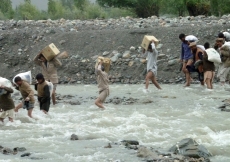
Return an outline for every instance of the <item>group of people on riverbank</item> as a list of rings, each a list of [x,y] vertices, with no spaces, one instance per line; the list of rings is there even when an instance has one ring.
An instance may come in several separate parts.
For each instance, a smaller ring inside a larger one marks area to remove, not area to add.
[[[181,46],[181,57],[180,55],[181,70],[185,75],[186,80],[185,87],[189,87],[192,80],[190,74],[195,72],[198,73],[198,78],[202,86],[206,85],[208,89],[213,89],[213,80],[215,76],[216,68],[217,70],[217,77],[220,81],[223,86],[228,79],[230,72],[230,42],[228,42],[228,37],[230,37],[230,33],[226,32],[221,32],[216,39],[213,48],[211,47],[209,42],[204,43],[204,45],[198,45],[198,40],[196,36],[190,35],[180,34],[179,37],[182,43]],[[147,64],[146,87],[145,91],[148,91],[149,81],[150,79],[154,85],[159,89],[161,89],[156,79],[157,73],[157,60],[158,52],[155,46],[156,42],[152,41],[149,46],[148,50],[143,52],[147,54]],[[209,60],[209,58],[207,50],[211,50],[209,49],[213,49],[217,54],[220,60],[220,63],[213,62]]]

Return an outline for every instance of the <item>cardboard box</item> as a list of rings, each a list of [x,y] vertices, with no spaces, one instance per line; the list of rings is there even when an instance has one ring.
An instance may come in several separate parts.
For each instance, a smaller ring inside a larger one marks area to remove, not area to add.
[[[99,60],[103,60],[103,65],[105,69],[105,72],[108,73],[110,69],[111,63],[111,59],[110,58],[106,58],[99,56],[97,60],[96,67],[98,65],[99,61]]]
[[[45,47],[42,51],[43,56],[45,57],[47,61],[49,61],[53,59],[53,58],[57,56],[57,54],[61,53],[60,52],[54,44],[53,43]]]
[[[146,50],[148,50],[148,47],[152,40],[156,41],[155,42],[156,47],[157,46],[159,42],[159,40],[153,36],[146,35],[145,37],[144,35],[144,38],[142,42],[141,47],[142,47]]]

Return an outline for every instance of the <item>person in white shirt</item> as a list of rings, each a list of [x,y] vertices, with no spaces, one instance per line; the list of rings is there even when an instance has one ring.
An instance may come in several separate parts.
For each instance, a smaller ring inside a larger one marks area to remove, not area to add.
[[[155,43],[156,42],[152,41],[149,46],[147,51],[144,50],[143,52],[147,54],[147,67],[146,84],[146,90],[148,90],[149,84],[149,80],[151,80],[154,85],[159,89],[161,89],[161,88],[156,79],[157,73],[157,63],[158,51],[156,50]]]

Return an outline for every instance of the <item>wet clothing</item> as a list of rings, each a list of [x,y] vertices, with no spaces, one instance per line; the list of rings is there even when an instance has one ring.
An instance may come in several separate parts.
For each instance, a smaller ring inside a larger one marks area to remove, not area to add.
[[[108,74],[107,73],[103,71],[98,68],[99,69],[96,69],[97,76],[97,80],[99,92],[103,91],[104,90],[109,90],[109,81]]]
[[[104,102],[109,95],[109,90],[105,89],[107,90],[104,90],[100,92],[99,93],[99,98],[103,104]]]
[[[39,65],[40,67],[41,65],[42,71],[43,76],[44,74],[45,80],[52,82],[53,84],[57,84],[58,82],[57,67],[63,66],[62,65],[62,64],[56,57],[53,59],[49,61],[44,63],[44,62],[39,61],[39,55],[37,55],[34,59],[35,64]]]
[[[50,92],[49,87],[46,81],[42,82],[44,83],[38,84],[36,85],[35,88],[37,90],[38,94],[38,100],[40,103],[40,110],[45,110],[47,112],[49,111],[50,103]]]
[[[34,108],[34,103],[33,103],[30,101],[23,101],[23,109],[25,109],[29,110]]]
[[[1,120],[2,119],[5,119],[7,117],[14,119],[15,113],[14,109],[10,109],[10,110],[3,111],[0,115]]]
[[[225,63],[223,63],[219,64],[219,66],[217,76],[220,80],[220,82],[225,82],[228,78],[230,71],[230,67],[226,68],[224,64]]]
[[[101,66],[100,64],[96,70],[97,78],[98,87],[99,91],[99,98],[103,103],[105,100],[109,95],[109,81],[108,74],[105,72],[101,70]]]
[[[181,60],[186,60],[193,59],[193,55],[189,46],[186,42],[182,42],[181,49],[182,50],[181,53]]]
[[[147,72],[151,71],[156,77],[157,75],[157,62],[158,52],[155,47],[155,44],[153,43],[151,43],[152,50],[149,50],[145,53],[147,53]]]
[[[196,61],[203,60],[203,58],[204,50],[203,50],[199,48],[197,48],[196,52],[194,54],[194,64]],[[203,64],[200,64],[198,67],[198,71],[201,73],[203,73]]]
[[[0,109],[4,110],[2,111],[7,111],[15,108],[15,105],[13,100],[11,96],[11,93],[13,93],[13,89],[11,88],[5,87],[4,89],[6,92],[6,94],[2,94],[0,97]]]
[[[29,100],[31,103],[35,103],[34,92],[30,86],[26,81],[22,81],[22,85],[18,87],[18,89],[20,92],[24,100],[28,97],[31,99]]]
[[[203,57],[203,70],[204,72],[209,71],[215,72],[215,64],[214,63],[209,61],[208,59],[208,55],[206,54],[204,54]]]

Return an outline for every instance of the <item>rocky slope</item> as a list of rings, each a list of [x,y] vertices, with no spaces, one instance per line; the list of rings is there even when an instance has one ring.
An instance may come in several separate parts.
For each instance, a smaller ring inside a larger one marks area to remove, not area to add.
[[[165,18],[159,18],[154,16],[147,19],[134,19],[129,17],[117,19],[99,20],[89,20],[85,21],[77,20],[49,20],[31,21],[33,20],[19,21],[12,20],[6,21],[0,21],[0,63],[1,67],[0,76],[12,79],[15,74],[31,70],[34,75],[41,70],[33,64],[33,57],[43,48],[48,44],[53,43],[62,51],[66,50],[69,54],[69,58],[62,61],[64,66],[59,69],[60,83],[67,83],[90,84],[95,83],[94,67],[97,56],[101,55],[112,58],[113,62],[110,73],[110,78],[113,83],[132,83],[130,84],[142,83],[146,72],[146,64],[143,64],[145,57],[139,49],[143,36],[147,34],[155,36],[162,41],[157,48],[160,53],[158,60],[158,81],[165,83],[178,83],[183,82],[184,75],[179,72],[179,66],[178,59],[180,55],[180,41],[177,36],[181,33],[196,35],[200,40],[199,44],[203,44],[207,41],[214,45],[215,38],[220,31],[230,29],[230,16],[223,16],[222,18],[201,16],[195,17]]]

